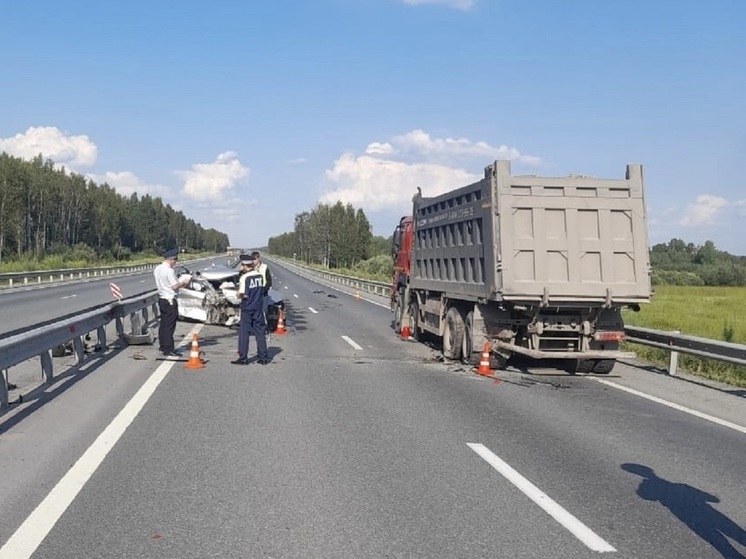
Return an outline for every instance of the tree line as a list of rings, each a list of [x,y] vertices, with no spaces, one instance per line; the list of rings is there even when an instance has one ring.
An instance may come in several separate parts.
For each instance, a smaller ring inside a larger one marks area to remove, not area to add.
[[[166,248],[177,247],[191,251],[209,251],[222,252],[230,245],[227,235],[213,229],[206,229],[157,197],[132,195],[128,197],[120,195],[108,183],[98,184],[77,173],[69,173],[63,168],[56,168],[51,160],[46,160],[40,155],[31,160],[17,158],[3,152],[0,156],[0,261],[30,259],[39,260],[52,255],[70,255],[72,259],[126,260],[138,253],[159,253]]]
[[[350,204],[344,205],[339,201],[333,205],[319,203],[311,211],[305,211],[295,215],[293,231],[284,233],[269,239],[267,248],[271,253],[298,260],[310,264],[318,264],[333,268],[351,269],[360,263],[389,250],[391,244],[385,238],[373,236],[370,223],[362,209],[356,209]]]
[[[690,285],[727,286],[741,286],[746,285],[746,256],[737,256],[718,250],[712,241],[707,241],[700,246],[675,238],[668,242],[654,245],[650,251],[650,255],[653,284]]]

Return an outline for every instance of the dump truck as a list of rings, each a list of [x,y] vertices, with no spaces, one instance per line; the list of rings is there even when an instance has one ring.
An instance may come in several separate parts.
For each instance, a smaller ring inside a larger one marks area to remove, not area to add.
[[[475,364],[485,349],[489,348],[491,369],[504,368],[512,355],[559,361],[569,373],[610,373],[617,359],[635,356],[619,349],[625,333],[621,310],[626,307],[636,311],[652,297],[642,165],[628,164],[625,179],[604,179],[574,175],[558,178],[529,175],[512,176],[510,161],[496,161],[485,168],[484,179],[431,198],[423,197],[421,188],[413,198],[413,215],[402,217],[392,236],[393,274],[390,296],[395,328],[400,337],[420,339],[425,335],[441,338],[444,357]]]

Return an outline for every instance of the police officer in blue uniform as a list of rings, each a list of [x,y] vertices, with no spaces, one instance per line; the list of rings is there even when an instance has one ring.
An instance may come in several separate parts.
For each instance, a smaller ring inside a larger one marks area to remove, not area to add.
[[[263,309],[264,285],[262,274],[255,269],[256,259],[250,255],[241,255],[240,268],[242,274],[240,277],[238,295],[241,300],[240,305],[240,320],[238,346],[239,358],[230,363],[238,365],[248,365],[249,335],[253,334],[257,343],[258,364],[267,365],[268,361],[266,334],[266,326]]]

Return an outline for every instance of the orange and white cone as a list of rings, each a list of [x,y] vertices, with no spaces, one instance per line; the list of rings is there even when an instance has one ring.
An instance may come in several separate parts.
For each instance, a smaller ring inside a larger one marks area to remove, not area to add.
[[[185,363],[184,368],[189,369],[200,369],[204,368],[204,364],[200,356],[200,352],[198,343],[197,334],[193,334],[191,345],[190,353],[188,361]]]
[[[400,328],[400,339],[405,340],[409,340],[411,336],[411,330],[409,324],[409,317],[405,314],[402,318]]]
[[[477,374],[485,376],[491,376],[490,363],[490,346],[489,342],[485,342],[481,356],[478,368],[476,370]]]
[[[359,290],[356,290],[355,297],[355,301],[360,301],[361,299],[360,295]]]
[[[284,310],[279,309],[278,314],[278,319],[277,326],[274,333],[278,335],[283,335],[287,333],[285,326],[284,315]]]

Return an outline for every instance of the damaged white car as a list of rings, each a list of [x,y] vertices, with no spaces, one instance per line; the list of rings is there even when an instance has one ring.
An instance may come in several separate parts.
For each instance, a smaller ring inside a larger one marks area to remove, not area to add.
[[[233,326],[239,322],[239,305],[240,301],[237,295],[239,284],[239,274],[237,270],[220,264],[213,264],[203,270],[192,272],[182,266],[177,271],[177,277],[182,278],[189,275],[189,283],[180,289],[177,301],[179,318],[220,325]]]

